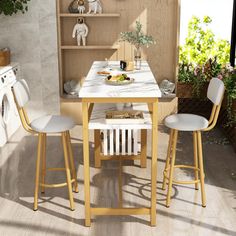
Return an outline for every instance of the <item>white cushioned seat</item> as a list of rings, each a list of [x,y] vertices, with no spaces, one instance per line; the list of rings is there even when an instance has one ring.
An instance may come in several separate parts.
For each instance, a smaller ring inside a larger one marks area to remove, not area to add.
[[[175,114],[168,116],[165,120],[165,125],[170,128],[173,129],[181,131],[193,131],[202,130],[206,128],[207,128],[209,123],[207,119],[201,116],[196,115],[192,114]]]
[[[45,116],[38,118],[31,122],[31,124],[30,124],[33,130],[37,131],[35,132],[46,133],[59,133],[67,131],[71,129],[75,126],[75,123],[71,118],[63,116],[51,115],[47,115],[49,116]]]

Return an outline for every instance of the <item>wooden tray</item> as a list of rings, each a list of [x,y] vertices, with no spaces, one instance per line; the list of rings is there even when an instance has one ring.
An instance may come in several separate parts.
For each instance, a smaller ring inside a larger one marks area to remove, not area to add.
[[[142,111],[138,111],[132,110],[130,111],[112,111],[106,112],[106,123],[109,124],[143,124],[144,122],[144,118],[143,113]]]

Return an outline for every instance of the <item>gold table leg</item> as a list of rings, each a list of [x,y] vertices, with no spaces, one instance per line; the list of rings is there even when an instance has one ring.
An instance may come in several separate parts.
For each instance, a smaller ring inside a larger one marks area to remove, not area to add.
[[[123,178],[122,176],[123,172],[123,168],[122,157],[120,157],[119,164],[119,174],[118,179],[119,185],[118,183],[119,187],[119,205],[118,203],[119,208],[122,208],[123,206],[123,193],[122,189],[123,185]]]
[[[89,131],[88,127],[89,117],[89,106],[90,99],[82,99],[83,128],[83,142],[84,174],[84,178],[85,200],[85,226],[91,226],[91,214],[98,215],[146,215],[144,214],[150,215],[151,226],[156,226],[156,199],[157,177],[157,155],[158,133],[158,113],[157,115],[158,107],[158,99],[152,101],[148,99],[144,101],[145,100],[135,100],[135,102],[144,102],[148,103],[149,108],[152,118],[152,150],[151,173],[151,208],[91,208],[90,201],[90,181],[89,148]],[[103,98],[96,102],[107,102]],[[115,99],[114,102],[118,102]],[[146,149],[145,145],[143,149]],[[119,102],[123,101],[121,99]],[[143,134],[143,139],[145,136]]]
[[[100,155],[101,149],[101,143],[100,130],[94,130],[94,148],[95,148],[94,152],[95,164],[95,168],[101,168],[101,159]]]
[[[157,179],[157,155],[158,135],[158,99],[156,102],[152,103],[152,151],[151,170],[151,226],[156,226],[156,199]]]
[[[146,130],[141,130],[141,160],[140,162],[141,168],[146,168],[147,162],[147,130],[145,129]]]
[[[90,169],[89,162],[89,136],[88,131],[89,133],[88,126],[88,103],[82,101],[83,127],[83,145],[84,169],[84,178],[85,198],[85,226],[91,226],[91,219],[90,192]]]

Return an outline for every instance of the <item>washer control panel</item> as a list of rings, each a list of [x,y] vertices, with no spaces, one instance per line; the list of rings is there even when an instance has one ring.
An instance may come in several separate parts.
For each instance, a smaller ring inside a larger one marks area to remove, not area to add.
[[[12,84],[17,80],[15,79],[19,79],[19,68],[18,64],[15,63],[15,64],[8,66],[4,67],[0,67],[0,87],[3,86],[7,85]]]

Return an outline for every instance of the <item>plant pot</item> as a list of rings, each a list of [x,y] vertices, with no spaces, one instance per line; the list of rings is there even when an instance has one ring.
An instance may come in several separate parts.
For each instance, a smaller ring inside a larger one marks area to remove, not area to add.
[[[193,85],[188,83],[182,83],[178,82],[177,85],[176,91],[177,93],[177,97],[182,98],[192,98],[193,96]]]
[[[0,51],[0,66],[6,66],[10,64],[10,50],[8,49],[3,49],[1,50]]]
[[[177,89],[176,87],[177,93],[177,97],[180,98],[192,98],[197,97],[194,95],[193,84],[191,83],[184,83],[178,82],[177,85]],[[206,98],[207,96],[207,91],[209,83],[207,82],[205,83],[204,83],[200,92],[200,94],[199,98]]]

